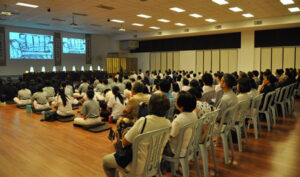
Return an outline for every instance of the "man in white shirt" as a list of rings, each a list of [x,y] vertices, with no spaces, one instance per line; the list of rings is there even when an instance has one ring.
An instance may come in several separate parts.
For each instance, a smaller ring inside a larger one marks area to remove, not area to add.
[[[211,91],[215,91],[215,90],[213,86],[213,78],[211,74],[206,73],[206,74],[203,75],[202,78],[204,85],[202,89],[203,90],[203,94]]]
[[[189,80],[185,79],[183,79],[183,85],[181,90],[184,91],[188,91],[190,88],[189,84]]]

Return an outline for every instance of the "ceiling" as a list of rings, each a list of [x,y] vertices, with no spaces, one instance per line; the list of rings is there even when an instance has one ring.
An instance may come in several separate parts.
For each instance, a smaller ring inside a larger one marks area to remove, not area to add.
[[[18,15],[8,16],[0,16],[0,24],[7,25],[56,30],[84,33],[101,34],[117,34],[121,24],[107,21],[107,19],[118,19],[126,21],[122,25],[128,30],[124,33],[150,32],[155,30],[148,28],[152,26],[160,27],[160,30],[167,30],[183,28],[184,27],[174,25],[174,23],[184,23],[188,27],[195,27],[209,25],[210,23],[204,20],[210,17],[218,21],[214,24],[250,20],[241,15],[245,13],[250,13],[254,15],[253,19],[258,19],[272,17],[278,17],[299,14],[299,12],[293,13],[289,12],[287,8],[294,7],[300,7],[300,0],[294,0],[295,4],[283,6],[279,0],[226,0],[230,3],[226,5],[219,5],[209,0],[41,0],[0,0],[0,11],[4,10],[6,4],[8,10],[19,14]],[[40,6],[36,9],[32,8],[17,6],[16,2],[30,3]],[[75,22],[79,25],[75,27],[69,25],[72,23],[72,13],[77,13],[86,14],[86,16],[75,15]],[[172,7],[177,7],[187,10],[179,14],[168,9]],[[228,9],[235,6],[242,8],[244,12],[233,12]],[[188,15],[192,13],[198,13],[204,17],[198,18],[193,18]],[[153,17],[148,19],[137,17],[137,14],[145,14]],[[96,7],[102,5],[113,7],[113,11]],[[163,23],[156,20],[161,18],[168,19],[170,23]],[[131,25],[133,23],[144,24],[143,28]],[[52,20],[54,19],[61,19],[62,21]],[[46,11],[50,8],[51,12]]]

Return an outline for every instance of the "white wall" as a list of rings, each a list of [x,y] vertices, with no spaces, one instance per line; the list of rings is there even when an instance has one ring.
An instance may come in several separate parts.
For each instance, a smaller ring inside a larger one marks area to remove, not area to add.
[[[252,30],[250,31],[242,31],[241,34],[241,47],[238,53],[238,70],[246,71],[253,70],[254,66],[254,31]]]
[[[187,51],[181,51],[179,52],[180,60],[180,70],[182,70],[195,71],[196,67],[196,51],[194,50],[191,50]]]
[[[143,73],[144,72],[148,70],[150,70],[150,54],[149,52],[145,52],[143,53],[133,53],[132,52],[131,57],[134,57],[138,59],[138,69],[141,69]]]
[[[46,34],[53,35],[54,31],[43,30],[37,29],[23,28],[17,27],[7,26],[5,27],[6,37],[6,66],[0,66],[0,75],[21,75],[32,66],[35,68],[35,71],[41,70],[41,67],[44,66],[46,67],[46,71],[51,70],[54,65],[54,59],[48,60],[36,60],[32,59],[28,60],[18,60],[9,58],[9,32],[22,32],[31,33]],[[92,63],[93,67],[100,66],[105,68],[105,57],[110,50],[111,37],[109,36],[96,35],[92,35]],[[62,66],[57,66],[57,70],[61,70],[63,65],[67,67],[67,70],[71,70],[72,66],[76,66],[78,70],[83,64],[87,70],[89,65],[84,64],[86,60],[86,55],[76,54],[62,54]],[[84,34],[75,33],[61,32],[61,37],[85,38]]]

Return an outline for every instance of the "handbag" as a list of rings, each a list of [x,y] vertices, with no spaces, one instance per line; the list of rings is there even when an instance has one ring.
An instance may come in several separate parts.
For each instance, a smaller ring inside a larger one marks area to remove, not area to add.
[[[122,148],[116,148],[116,153],[114,155],[115,159],[117,163],[120,167],[125,168],[132,160],[133,153],[132,152],[132,145],[127,145],[129,146],[126,146]],[[144,130],[144,129],[147,121],[146,117],[140,134],[142,134]]]

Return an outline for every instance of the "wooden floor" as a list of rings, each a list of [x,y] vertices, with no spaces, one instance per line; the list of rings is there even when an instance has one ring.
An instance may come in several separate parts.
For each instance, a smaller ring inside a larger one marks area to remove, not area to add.
[[[14,105],[0,106],[0,177],[97,177],[105,176],[102,167],[102,157],[105,155],[114,151],[112,144],[107,138],[109,132],[95,133],[88,132],[76,127],[73,127],[72,123],[52,122],[40,122],[41,115],[31,114],[27,114],[25,110],[19,110]],[[267,132],[265,127],[263,127],[263,132],[261,137],[257,140],[254,139],[253,131],[249,129],[249,147],[243,147],[243,152],[239,153],[235,144],[235,154],[236,158],[228,165],[224,164],[223,148],[217,147],[217,155],[218,171],[214,173],[212,163],[210,163],[210,176],[221,177],[300,177],[300,100],[296,104],[296,109],[293,115],[285,119],[280,118],[279,124],[277,124],[271,132]],[[195,176],[195,167],[191,163],[191,176]],[[201,174],[203,172],[201,165]],[[170,176],[169,173],[164,176]],[[208,160],[212,162],[212,158]]]

